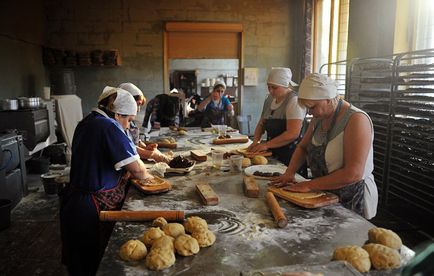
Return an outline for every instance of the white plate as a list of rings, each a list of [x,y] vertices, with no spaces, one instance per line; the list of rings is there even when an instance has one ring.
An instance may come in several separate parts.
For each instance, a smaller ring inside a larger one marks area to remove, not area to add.
[[[287,167],[275,165],[253,165],[255,166],[246,167],[244,171],[247,176],[254,176],[255,178],[262,179],[268,179],[272,177],[258,176],[252,174],[255,173],[253,172],[258,171],[262,173],[269,173],[278,172],[282,174],[285,172],[286,168]]]
[[[194,167],[196,162],[194,161],[193,160],[193,165],[189,167],[185,168],[169,168],[171,167],[166,168],[166,172],[169,173],[178,173],[182,174],[190,172]]]

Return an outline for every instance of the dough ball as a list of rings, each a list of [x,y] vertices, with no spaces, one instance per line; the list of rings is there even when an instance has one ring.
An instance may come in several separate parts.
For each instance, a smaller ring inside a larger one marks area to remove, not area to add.
[[[146,267],[151,270],[162,270],[171,266],[175,263],[176,260],[174,252],[169,250],[159,249],[152,249],[148,255],[147,256],[145,262]]]
[[[215,243],[216,238],[212,231],[206,230],[207,231],[196,232],[192,233],[192,237],[196,239],[198,242],[200,247],[206,247],[210,246]]]
[[[176,239],[174,243],[175,248],[177,253],[182,256],[190,256],[198,253],[200,248],[197,240],[189,235],[185,234],[180,234]]]
[[[168,225],[168,222],[164,219],[166,218],[160,217],[159,217],[154,220],[153,219],[152,226],[154,227],[158,227],[162,229],[167,223]]]
[[[164,144],[171,143],[169,139],[163,138],[164,139],[160,139],[159,142],[162,143],[166,143]]]
[[[250,158],[243,158],[242,163],[242,167],[245,167],[243,168],[251,166],[251,162]]]
[[[175,238],[180,235],[183,234],[185,234],[185,230],[183,225],[179,223],[167,223],[163,228],[163,230],[165,234]]]
[[[252,163],[255,165],[265,165],[269,162],[268,161],[264,156],[261,156],[257,155],[259,156],[254,156],[252,159]]]
[[[402,242],[399,236],[394,232],[390,230],[383,228],[373,228],[368,231],[369,242],[374,243],[381,244],[394,249],[400,249],[402,245]]]
[[[154,240],[154,241],[152,245],[152,249],[150,250],[158,249],[162,249],[172,251],[174,252],[175,251],[174,244],[174,238],[170,236],[166,236],[166,235]]]
[[[181,135],[186,135],[187,133],[187,131],[181,129],[181,130],[178,131],[178,134]]]
[[[165,234],[160,228],[156,227],[152,227],[145,231],[145,232],[142,238],[142,240],[146,246],[150,247],[151,246],[152,246],[153,241],[165,235]]]
[[[194,216],[187,218],[185,222],[184,223],[185,230],[190,233],[203,231],[208,230],[208,226],[207,222],[203,219],[197,216]]]
[[[147,254],[147,249],[145,245],[139,240],[129,240],[122,245],[120,249],[119,254],[121,258],[122,259],[126,261],[136,261],[141,260],[145,258]]]
[[[363,246],[363,247],[369,254],[370,259],[372,264],[374,268],[379,270],[384,269],[399,268],[401,263],[400,256],[397,250],[388,247],[380,244],[375,244],[371,243]]]
[[[346,261],[351,264],[354,268],[361,272],[368,272],[371,266],[371,264],[368,252],[366,251],[362,248],[358,246],[343,246],[345,247],[340,247],[336,248],[333,255],[333,259],[336,260],[341,260]]]

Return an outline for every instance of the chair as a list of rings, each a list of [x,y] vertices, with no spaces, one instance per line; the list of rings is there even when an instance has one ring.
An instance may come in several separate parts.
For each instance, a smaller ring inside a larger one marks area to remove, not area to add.
[[[249,135],[251,135],[250,127],[250,123],[252,118],[251,115],[241,116],[243,115],[238,115],[237,117],[238,127],[241,133]],[[245,127],[247,124],[247,133],[245,131]]]

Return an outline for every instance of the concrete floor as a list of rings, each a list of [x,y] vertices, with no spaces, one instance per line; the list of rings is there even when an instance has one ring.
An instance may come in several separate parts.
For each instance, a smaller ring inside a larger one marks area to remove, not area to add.
[[[0,232],[0,246],[3,250],[0,251],[0,276],[15,275],[54,275],[58,276],[67,275],[64,268],[60,263],[61,257],[61,244],[58,215],[59,211],[59,199],[57,195],[50,196],[45,193],[39,175],[31,174],[28,177],[29,194],[14,208],[11,214],[11,226]],[[427,232],[421,227],[403,220],[384,209],[379,209],[377,215],[372,221],[375,225],[393,230],[402,238],[404,244],[413,249],[417,249],[418,245],[428,242],[434,242],[433,234]]]

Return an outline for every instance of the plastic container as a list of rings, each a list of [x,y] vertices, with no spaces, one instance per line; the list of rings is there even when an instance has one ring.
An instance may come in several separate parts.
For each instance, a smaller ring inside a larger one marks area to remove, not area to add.
[[[12,201],[8,199],[0,199],[0,230],[2,230],[8,228],[10,225],[11,219],[10,221],[10,216]]]
[[[60,191],[62,187],[56,180],[57,177],[62,176],[62,173],[58,172],[48,172],[50,173],[42,174],[41,177],[43,184],[44,190],[47,195],[57,195]]]

